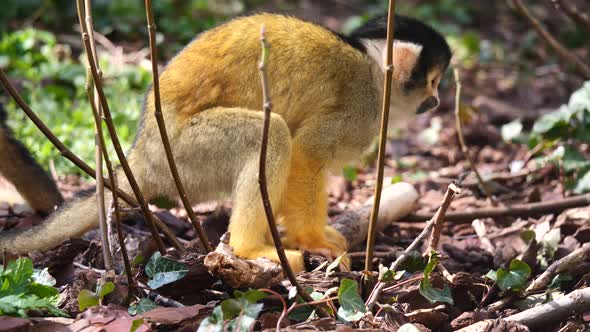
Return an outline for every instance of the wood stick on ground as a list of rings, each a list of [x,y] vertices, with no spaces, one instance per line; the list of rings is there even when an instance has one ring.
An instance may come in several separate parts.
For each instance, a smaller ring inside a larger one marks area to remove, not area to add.
[[[296,287],[298,294],[307,302],[312,302],[313,300],[299,284],[286,256],[284,248],[280,237],[274,217],[268,191],[266,177],[266,161],[270,121],[272,106],[268,77],[266,68],[270,47],[265,36],[265,28],[263,24],[261,28],[260,38],[262,49],[261,60],[259,66],[263,96],[263,102],[264,118],[262,136],[261,148],[259,160],[259,169],[258,180],[265,213],[276,250],[283,270],[294,287]],[[319,316],[324,317],[330,316],[319,304],[316,308]]]
[[[546,287],[551,282],[555,275],[570,270],[585,261],[590,255],[590,243],[586,243],[580,248],[574,251],[562,258],[556,261],[552,264],[527,287],[524,294],[530,294]]]
[[[112,143],[125,175],[136,198],[152,234],[152,237],[158,249],[163,256],[167,253],[164,245],[158,234],[152,214],[135,178],[121,146],[112,118],[110,110],[100,79],[92,52],[88,32],[88,28],[81,20],[80,24],[82,28],[82,38],[85,50],[97,93],[98,93],[101,105],[104,111],[104,118]],[[77,0],[81,8],[82,5],[81,0]]]
[[[560,321],[573,315],[581,313],[590,309],[590,287],[579,289],[542,305],[537,306],[508,317],[504,319],[525,325],[531,329],[536,329],[551,323],[555,323]]]
[[[445,217],[444,211],[446,211],[450,205],[453,199],[455,194],[451,194],[450,192],[460,188],[453,184],[453,186],[449,185],[437,212],[427,223],[425,227],[422,231],[398,258],[393,262],[389,268],[391,270],[396,271],[409,255],[409,253],[417,249],[421,242],[429,235],[435,224],[439,223],[440,224]],[[386,285],[386,282],[379,281],[375,286],[368,298],[365,304],[370,311],[373,308]]]
[[[555,214],[571,208],[582,207],[590,205],[590,194],[583,194],[559,200],[524,204],[518,204],[502,207],[483,209],[476,209],[471,211],[461,212],[448,212],[445,217],[446,222],[465,223],[470,223],[474,220],[480,218],[518,217],[522,218],[533,217],[548,214]],[[402,219],[406,221],[423,222],[432,218],[432,215],[428,214],[416,213],[418,214],[411,214]]]
[[[109,239],[108,227],[106,218],[104,188],[103,163],[104,140],[99,139],[99,135],[102,134],[102,126],[100,121],[96,122],[96,117],[101,117],[102,113],[102,109],[92,81],[91,73],[89,69],[86,70],[86,82],[85,89],[93,112],[98,114],[94,115],[95,121],[95,167],[96,191],[95,193],[97,205],[98,219],[100,233],[101,245],[105,268],[107,270],[112,270],[113,266],[112,261],[113,254]],[[85,0],[84,7],[77,6],[77,10],[80,22],[85,22],[88,29],[93,54],[96,61],[98,62],[97,52],[94,44],[92,19],[91,10],[91,0]],[[100,72],[100,68],[97,62],[96,65]]]
[[[572,1],[556,0],[552,0],[552,1],[556,7],[562,10],[575,22],[579,25],[584,28],[588,31],[590,31],[590,16],[582,10],[578,9],[575,5],[570,2]]]
[[[156,36],[156,27],[153,14],[151,0],[145,0],[146,15],[149,35],[149,42],[152,66],[153,84],[152,88],[154,95],[155,112],[154,112],[170,170],[175,184],[181,200],[195,231],[197,234],[206,252],[209,253],[213,250],[206,234],[198,218],[192,208],[192,205],[184,187],[175,163],[168,136],[162,111],[161,104],[159,86],[159,79],[157,59]]]
[[[381,201],[378,217],[375,227],[376,231],[381,231],[397,220],[411,212],[414,208],[420,195],[410,183],[400,182],[395,184],[387,186],[382,190]],[[337,217],[331,225],[333,227],[346,238],[349,248],[353,248],[366,241],[368,232],[370,215],[375,197],[370,197],[360,209],[344,213]],[[363,254],[363,258],[367,255]]]
[[[432,231],[430,235],[428,249],[426,250],[426,254],[432,251],[437,251],[438,249],[440,238],[444,224],[444,216],[451,202],[456,194],[460,194],[461,189],[457,187],[454,183],[450,183],[448,187],[443,198],[443,203],[437,211],[433,218],[434,222]],[[446,205],[445,202],[450,202]]]
[[[90,177],[95,178],[95,170],[77,156],[57,137],[33,111],[18,92],[12,83],[8,79],[4,71],[0,68],[0,83],[8,94],[14,99],[17,104],[34,124],[44,135],[60,153],[60,154],[71,162]],[[178,251],[182,253],[186,252],[186,250],[173,233],[160,219],[154,216],[155,221],[162,232]],[[128,194],[117,188],[117,193],[125,202],[134,207],[139,207],[138,202]],[[109,179],[105,179],[104,185],[113,192],[113,187]]]
[[[462,88],[459,71],[454,65],[453,70],[455,83],[456,87],[455,106],[455,123],[456,129],[461,151],[468,163],[470,168],[474,173],[481,188],[486,196],[492,204],[494,206],[498,205],[492,194],[487,183],[484,182],[470,154],[465,142],[464,137],[462,126],[462,121],[460,109],[461,109],[461,86]]]
[[[396,0],[389,0],[387,26],[386,49],[386,66],[384,84],[384,92],[382,108],[382,112],[380,133],[377,164],[377,175],[375,187],[374,202],[371,212],[367,240],[365,264],[365,271],[371,271],[372,267],[373,254],[376,231],[376,226],[379,210],[381,194],[383,184],[385,151],[387,139],[387,132],[391,95],[393,69],[393,47],[394,31],[395,9]]]
[[[529,23],[541,36],[556,52],[561,58],[569,64],[576,67],[580,70],[580,74],[586,79],[590,79],[590,66],[586,64],[578,57],[565,47],[547,30],[542,26],[540,22],[529,10],[523,3],[521,0],[512,0],[512,2],[520,14],[526,18]]]

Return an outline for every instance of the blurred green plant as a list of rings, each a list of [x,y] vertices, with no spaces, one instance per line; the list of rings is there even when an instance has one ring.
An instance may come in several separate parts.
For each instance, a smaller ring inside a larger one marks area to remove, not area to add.
[[[32,29],[26,29],[7,34],[0,41],[0,64],[17,86],[24,98],[38,115],[72,151],[88,162],[94,160],[94,122],[85,91],[86,76],[85,67],[72,57],[70,47],[57,43],[54,35],[49,32]],[[130,148],[140,113],[143,95],[151,81],[151,72],[144,68],[127,65],[115,65],[110,62],[107,54],[100,54],[101,66],[104,73],[104,85],[117,129],[124,148]],[[8,123],[15,133],[16,137],[21,140],[43,167],[48,168],[50,160],[54,160],[57,172],[64,174],[78,173],[77,168],[59,154],[11,99],[2,91],[0,95],[0,102],[6,105],[8,113]]]
[[[505,125],[502,130],[504,140],[518,142],[528,145],[530,149],[539,148],[546,153],[535,160],[540,166],[552,162],[566,175],[565,184],[566,188],[576,193],[590,192],[590,160],[587,155],[588,151],[583,152],[582,146],[590,143],[590,81],[587,81],[582,87],[571,95],[569,103],[552,112],[546,114],[537,119],[530,133],[521,132],[523,127],[519,119]]]

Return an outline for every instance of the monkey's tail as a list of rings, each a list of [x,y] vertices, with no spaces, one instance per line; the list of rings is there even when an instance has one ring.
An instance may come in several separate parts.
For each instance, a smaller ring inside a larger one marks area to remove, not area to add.
[[[98,226],[98,215],[95,194],[86,194],[63,206],[40,225],[28,229],[20,230],[0,231],[0,252],[7,252],[15,254],[26,254],[36,250],[44,251],[53,248],[65,239],[79,237],[86,232]]]

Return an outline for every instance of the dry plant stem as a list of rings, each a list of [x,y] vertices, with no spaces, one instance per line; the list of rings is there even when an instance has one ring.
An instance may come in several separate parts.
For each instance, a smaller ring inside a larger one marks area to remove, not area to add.
[[[503,207],[484,209],[477,209],[472,211],[462,212],[449,212],[445,217],[446,222],[465,223],[470,223],[474,220],[480,218],[518,217],[523,218],[555,213],[559,213],[570,208],[582,207],[590,205],[590,194],[585,194],[554,201],[542,202],[526,204],[519,204]],[[404,221],[423,222],[433,217],[429,214],[412,214],[404,217]]]
[[[276,331],[279,332],[281,323],[287,314],[288,310],[286,301],[285,300],[282,295],[272,290],[266,288],[259,289],[259,291],[265,292],[274,295],[280,299],[283,309],[279,318],[276,325]]]
[[[259,169],[258,180],[265,213],[273,240],[282,268],[293,286],[296,287],[298,294],[307,302],[311,302],[314,300],[303,289],[299,284],[285,254],[284,248],[275,221],[269,197],[266,179],[266,160],[270,120],[272,105],[269,92],[268,74],[266,68],[270,47],[265,37],[265,27],[262,25],[260,37],[262,49],[261,60],[259,66],[263,96],[263,103],[264,117],[262,137],[261,148],[259,160]],[[320,317],[329,317],[328,313],[322,307],[318,306],[316,308]]]
[[[579,25],[583,27],[590,32],[590,16],[577,8],[573,3],[572,5],[570,0],[566,1],[562,0],[553,0],[553,2],[557,7],[561,9],[574,21]]]
[[[461,150],[468,163],[470,168],[476,176],[478,182],[484,193],[494,207],[498,204],[492,195],[488,185],[483,180],[475,164],[472,159],[468,149],[465,143],[460,112],[461,90],[461,83],[459,71],[455,66],[453,70],[456,87],[455,106],[455,124],[458,138]]]
[[[141,192],[121,146],[111,115],[109,106],[105,96],[92,52],[88,33],[88,29],[83,22],[79,22],[82,28],[82,38],[97,93],[98,93],[101,105],[104,111],[104,119],[117,155],[123,170],[134,193],[140,206],[158,249],[162,255],[165,255],[166,251],[163,243],[158,234],[156,226],[146,200]],[[82,0],[77,0],[80,7]]]
[[[428,248],[426,252],[437,251],[439,245],[440,237],[444,224],[444,218],[441,216],[444,216],[451,202],[456,194],[460,194],[461,190],[452,182],[448,187],[448,188],[443,198],[443,203],[437,211],[433,217],[434,222],[432,231],[430,235]],[[448,202],[448,204],[445,203]]]
[[[156,119],[166,156],[170,170],[178,192],[184,207],[190,219],[194,229],[207,253],[214,251],[198,218],[192,209],[192,205],[185,189],[183,185],[177,168],[175,163],[166,129],[165,122],[162,112],[159,87],[159,77],[157,61],[156,34],[156,27],[153,15],[151,0],[145,0],[146,13],[149,36],[149,41],[152,67],[154,100],[155,108],[154,114]]]
[[[557,53],[563,60],[579,69],[583,77],[590,80],[590,66],[585,64],[581,59],[567,49],[549,32],[542,26],[540,22],[529,10],[523,3],[521,0],[512,0],[514,5],[521,15],[522,15],[527,19],[529,23],[541,36]]]
[[[570,270],[585,261],[590,255],[590,244],[586,243],[580,248],[572,252],[566,256],[556,261],[551,265],[527,287],[524,294],[530,294],[545,288],[551,281],[555,275]]]
[[[392,60],[394,31],[395,9],[395,0],[389,0],[387,27],[386,50],[386,66],[384,84],[384,90],[379,145],[377,163],[377,177],[375,186],[374,203],[371,211],[367,239],[365,263],[365,271],[372,271],[372,266],[374,245],[376,233],[376,227],[379,210],[382,187],[383,187],[384,165],[385,152],[387,137],[387,130],[391,97],[392,78],[394,69]]]
[[[5,90],[15,101],[27,116],[52,144],[59,151],[62,156],[69,160],[87,175],[93,178],[95,177],[95,170],[68,149],[62,141],[58,139],[55,135],[32,110],[8,79],[1,67],[0,69],[0,82]],[[159,218],[154,217],[155,221],[162,232],[179,252],[184,253],[186,250],[173,233]],[[118,190],[117,193],[125,202],[134,207],[139,206],[138,202],[125,192]],[[110,180],[105,179],[104,186],[113,191]]]
[[[590,309],[590,287],[574,290],[566,295],[544,304],[540,305],[505,318],[505,320],[511,321],[525,325],[533,331],[547,324],[558,322],[566,318]]]
[[[112,270],[112,260],[113,254],[109,239],[110,239],[108,232],[109,228],[107,224],[105,207],[104,190],[103,163],[103,151],[104,141],[99,139],[99,134],[102,130],[101,122],[95,122],[95,168],[96,190],[95,194],[97,205],[98,219],[104,262],[106,270]],[[90,41],[92,46],[92,50],[95,60],[98,61],[96,49],[94,44],[92,19],[91,10],[91,0],[85,0],[84,9],[78,6],[77,10],[80,23],[85,15],[85,23],[88,28]],[[98,117],[102,116],[102,111],[92,80],[90,70],[86,69],[86,85],[85,87],[89,102],[92,106],[93,113],[98,113]],[[99,68],[98,62],[96,64],[97,68]],[[96,118],[96,114],[93,116]]]
[[[397,259],[393,262],[389,268],[391,270],[396,271],[399,267],[407,258],[410,252],[415,251],[423,240],[429,235],[435,224],[442,224],[442,222],[445,217],[445,211],[447,211],[455,195],[460,188],[453,184],[448,186],[448,187],[440,207],[432,218],[427,223],[425,227],[422,231]],[[377,301],[377,300],[382,293],[386,285],[386,282],[379,281],[375,286],[365,303],[369,310],[372,310]]]

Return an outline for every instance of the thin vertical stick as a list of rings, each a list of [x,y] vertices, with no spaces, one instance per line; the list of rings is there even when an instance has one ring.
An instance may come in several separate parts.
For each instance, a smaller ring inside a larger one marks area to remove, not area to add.
[[[462,88],[459,71],[455,66],[453,70],[456,87],[455,106],[455,124],[458,138],[460,145],[461,150],[468,163],[470,168],[476,176],[478,182],[487,198],[488,198],[494,207],[497,203],[490,191],[488,186],[483,180],[476,166],[471,157],[468,149],[465,143],[464,136],[462,128],[462,124],[460,110],[461,90],[461,86]]]
[[[299,284],[286,256],[284,248],[275,221],[269,197],[266,178],[266,161],[270,121],[272,106],[269,90],[268,76],[266,68],[270,47],[266,39],[266,30],[263,24],[261,28],[260,38],[262,49],[261,59],[259,66],[261,81],[262,85],[264,118],[262,136],[261,148],[259,160],[259,169],[258,180],[265,213],[276,250],[283,270],[294,287],[296,287],[298,294],[307,302],[312,302],[313,300]],[[329,317],[328,313],[321,307],[317,305],[318,314],[323,317]]]
[[[91,178],[96,178],[95,170],[71,151],[47,126],[35,113],[25,101],[10,81],[0,66],[0,83],[8,94],[10,95],[27,116],[60,153],[64,157],[70,161]],[[160,219],[154,216],[155,221],[162,232],[179,252],[184,253],[186,250],[173,233]],[[125,202],[134,207],[139,207],[138,202],[128,194],[119,189],[114,189],[109,179],[105,179],[104,185],[112,191],[117,190],[117,193]]]
[[[159,78],[157,61],[156,34],[156,27],[153,15],[151,0],[145,0],[146,13],[149,36],[150,53],[152,65],[153,87],[155,110],[154,114],[156,118],[157,123],[164,148],[169,167],[178,192],[184,207],[190,219],[194,229],[207,253],[213,250],[205,232],[201,225],[199,220],[192,208],[191,202],[183,185],[175,163],[165,124],[165,121],[162,112],[159,87]]]
[[[135,178],[129,165],[120,143],[111,115],[110,109],[103,89],[93,56],[88,33],[88,28],[81,20],[80,24],[82,28],[82,39],[94,82],[100,101],[102,107],[104,111],[104,119],[114,147],[123,170],[135,195],[146,220],[148,224],[154,240],[158,249],[163,256],[166,253],[164,245],[159,236],[152,214]],[[81,8],[82,0],[76,0]]]
[[[112,255],[106,218],[104,198],[103,154],[102,152],[104,143],[99,138],[99,131],[102,131],[101,123],[95,121],[95,168],[96,190],[95,194],[97,203],[98,220],[104,264],[106,270],[112,270],[113,266],[112,261]],[[94,39],[91,10],[91,0],[85,0],[84,8],[78,6],[77,10],[80,22],[83,22],[82,18],[85,17],[85,23],[88,28],[90,41],[92,48],[92,52],[96,61],[98,61],[97,53],[94,43]],[[95,91],[90,71],[87,67],[86,74],[86,84],[85,88],[89,101],[92,105],[93,112],[97,112],[100,118],[102,110],[99,104],[98,96]],[[99,64],[95,63],[100,73]]]
[[[384,162],[387,134],[387,130],[389,115],[393,70],[393,61],[392,63],[395,11],[395,0],[389,0],[388,18],[387,20],[386,59],[384,91],[379,145],[377,167],[377,176],[375,188],[375,198],[371,213],[368,231],[367,244],[365,262],[365,271],[372,271],[373,252],[376,233],[376,226],[380,203],[381,193],[383,185]]]

